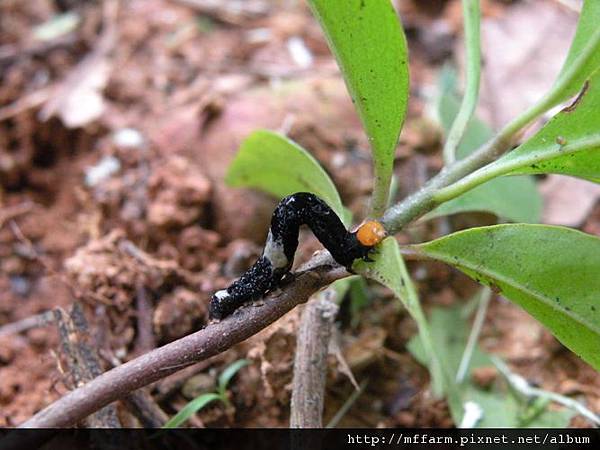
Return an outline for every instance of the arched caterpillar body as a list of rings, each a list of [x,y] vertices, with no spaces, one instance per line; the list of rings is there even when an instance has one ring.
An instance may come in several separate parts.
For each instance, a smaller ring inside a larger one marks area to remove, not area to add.
[[[282,199],[274,211],[266,244],[261,257],[236,281],[227,288],[216,292],[210,302],[209,313],[210,319],[221,319],[231,314],[244,303],[261,298],[269,291],[277,287],[284,276],[290,271],[298,244],[299,227],[306,224],[317,238],[330,253],[336,262],[350,269],[354,260],[367,257],[369,252],[387,235],[383,227],[378,221],[366,221],[355,232],[349,232],[335,212],[320,198],[311,193],[299,192]]]

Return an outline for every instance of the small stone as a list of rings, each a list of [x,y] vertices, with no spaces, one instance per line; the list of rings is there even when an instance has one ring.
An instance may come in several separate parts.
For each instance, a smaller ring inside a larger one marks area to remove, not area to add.
[[[114,132],[113,136],[113,140],[115,144],[119,147],[124,148],[139,148],[143,146],[145,142],[144,136],[137,130],[133,128],[123,128]]]
[[[84,182],[89,187],[93,187],[97,185],[119,171],[121,167],[120,161],[115,156],[105,156],[95,165],[87,168],[85,171],[85,177]]]

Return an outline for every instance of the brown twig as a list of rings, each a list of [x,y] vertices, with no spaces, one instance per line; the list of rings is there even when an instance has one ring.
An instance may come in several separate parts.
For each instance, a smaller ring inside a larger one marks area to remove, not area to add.
[[[22,203],[8,207],[0,208],[0,230],[6,222],[26,213],[32,210],[35,205],[31,202],[26,201]]]
[[[154,336],[152,324],[152,314],[153,308],[146,289],[143,283],[139,282],[136,288],[136,314],[137,332],[135,346],[135,350],[137,354],[144,353],[153,349],[156,347],[156,340]]]
[[[188,7],[201,14],[206,15],[228,24],[237,25],[243,24],[249,20],[265,16],[269,11],[269,3],[258,0],[229,0],[225,1],[221,0],[172,0],[175,2]]]
[[[37,42],[26,47],[18,45],[11,45],[9,44],[0,46],[0,66],[7,65],[19,60],[38,56],[45,55],[49,52],[57,49],[74,47],[73,46],[78,42],[77,35],[73,32],[63,35],[49,41]]]
[[[0,121],[7,120],[24,112],[38,107],[46,102],[53,94],[56,88],[54,84],[23,95],[17,100],[12,103],[0,108]]]
[[[83,385],[103,374],[96,352],[90,342],[90,336],[85,318],[78,303],[74,303],[68,316],[59,309],[53,311],[57,322],[62,345],[62,349],[66,359],[70,374],[76,386]],[[86,420],[87,426],[98,428],[120,428],[120,423],[117,416],[116,409],[113,405],[108,405],[89,416]]]
[[[321,428],[326,377],[328,346],[335,317],[339,308],[336,304],[325,298],[317,298],[308,303],[302,315],[297,341],[294,369],[290,424],[290,428]]]
[[[140,421],[143,427],[150,428],[160,428],[166,423],[169,417],[167,415],[153,399],[146,389],[141,389],[131,393],[124,400],[124,402],[128,408]]]
[[[33,328],[43,327],[55,321],[54,310],[50,310],[45,312],[27,317],[21,320],[0,326],[0,337],[6,336],[23,332]]]
[[[25,422],[20,426],[37,428],[52,427],[66,427],[77,423],[90,414],[133,391],[197,362],[219,353],[257,333],[299,304],[304,302],[317,290],[346,274],[345,269],[333,264],[330,255],[326,254],[319,258],[313,258],[314,263],[295,275],[295,281],[282,291],[274,293],[259,307],[253,305],[242,308],[222,322],[213,323],[199,331],[145,354],[107,372],[71,392],[47,407]]]
[[[132,242],[126,239],[119,240],[118,248],[120,252],[134,259],[145,267],[158,270],[166,274],[171,274],[190,286],[196,286],[199,282],[198,278],[193,273],[181,268],[177,262],[173,260],[161,260],[155,258],[141,249]]]
[[[157,402],[162,402],[173,396],[176,392],[180,390],[187,380],[198,373],[205,370],[215,364],[223,361],[226,357],[226,353],[222,353],[206,359],[196,364],[192,365],[157,382],[149,387],[154,391],[154,397]]]

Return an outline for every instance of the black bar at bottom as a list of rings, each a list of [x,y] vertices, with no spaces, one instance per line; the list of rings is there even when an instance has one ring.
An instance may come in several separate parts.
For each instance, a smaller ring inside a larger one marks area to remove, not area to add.
[[[499,429],[337,429],[315,430],[263,429],[187,429],[165,430],[137,429],[64,429],[22,430],[0,429],[0,450],[24,450],[33,449],[56,450],[80,450],[85,449],[110,450],[132,449],[149,450],[202,450],[206,449],[215,450],[225,449],[244,450],[282,449],[299,450],[373,449],[398,449],[413,448],[426,449],[517,448],[530,449],[534,448],[593,449],[600,448],[600,429]]]

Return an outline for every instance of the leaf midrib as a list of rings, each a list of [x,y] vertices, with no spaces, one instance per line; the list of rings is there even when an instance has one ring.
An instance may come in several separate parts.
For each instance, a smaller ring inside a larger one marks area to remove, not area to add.
[[[550,307],[554,310],[568,316],[589,330],[600,336],[600,328],[596,328],[595,326],[584,321],[582,319],[579,315],[575,315],[572,311],[567,311],[566,309],[557,307],[554,302],[537,291],[532,290],[527,288],[521,284],[513,284],[510,278],[498,274],[492,270],[482,270],[480,265],[477,269],[474,265],[468,263],[460,264],[453,263],[454,260],[441,256],[437,252],[425,251],[425,253],[450,265],[459,268],[463,267],[498,281],[509,285],[521,293],[528,295]]]

